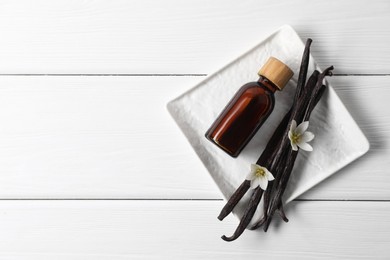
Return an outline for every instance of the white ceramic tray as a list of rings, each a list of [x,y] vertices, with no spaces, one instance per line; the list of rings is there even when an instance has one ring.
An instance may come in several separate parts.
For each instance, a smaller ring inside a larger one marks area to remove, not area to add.
[[[207,78],[185,93],[168,103],[167,108],[206,167],[225,198],[229,198],[234,191],[242,182],[250,170],[250,164],[256,162],[271,135],[291,105],[293,98],[301,59],[303,54],[304,44],[292,27],[285,25],[252,49]],[[314,132],[316,137],[311,143],[314,148],[313,152],[300,151],[284,197],[286,203],[290,201],[336,172],[368,151],[369,143],[331,86],[330,86],[313,112],[310,121],[309,131]],[[258,80],[257,72],[269,56],[273,56],[285,62],[294,72],[294,76],[284,90],[275,94],[275,107],[273,112],[251,141],[236,159],[230,157],[204,137],[206,131],[234,94],[244,83]],[[249,192],[232,212],[240,218],[249,197]],[[311,56],[308,77],[317,66]],[[251,222],[259,219],[262,214],[260,206]],[[314,38],[313,45],[317,44]]]

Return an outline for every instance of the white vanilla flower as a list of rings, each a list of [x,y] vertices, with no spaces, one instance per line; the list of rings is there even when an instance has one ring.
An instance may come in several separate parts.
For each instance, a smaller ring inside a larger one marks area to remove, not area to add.
[[[266,189],[268,185],[268,181],[270,181],[274,180],[274,176],[269,172],[267,168],[261,166],[256,164],[251,164],[251,170],[246,179],[251,181],[251,189],[256,189],[259,185],[261,189],[266,190]]]
[[[312,151],[313,149],[311,145],[306,142],[308,142],[314,139],[314,134],[310,132],[306,131],[309,125],[309,121],[306,121],[302,122],[298,127],[295,120],[292,120],[292,121],[288,135],[293,150],[296,151],[298,150],[298,147],[303,150],[308,151]]]

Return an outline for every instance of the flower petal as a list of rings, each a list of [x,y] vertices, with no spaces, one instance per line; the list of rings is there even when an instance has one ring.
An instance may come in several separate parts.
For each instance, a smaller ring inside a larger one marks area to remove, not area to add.
[[[295,131],[296,134],[301,135],[306,131],[309,125],[309,121],[305,121],[303,122],[299,125],[298,126]]]
[[[293,138],[293,132],[291,130],[288,132],[288,136],[290,140],[291,142]]]
[[[256,172],[259,167],[257,164],[251,164],[251,172],[254,173]]]
[[[268,185],[268,181],[267,178],[263,177],[259,178],[258,177],[260,187],[265,191]]]
[[[245,179],[248,180],[252,181],[256,176],[255,175],[253,172],[249,172]]]
[[[313,151],[313,149],[311,145],[307,143],[301,142],[303,143],[298,143],[298,145],[302,150],[309,151]]]
[[[300,139],[301,142],[305,143],[310,141],[314,139],[315,135],[311,132],[308,132],[308,131],[304,133],[303,134]]]
[[[274,180],[274,175],[273,177],[272,173],[267,170],[266,173],[266,177],[268,181],[270,181]]]
[[[290,127],[290,131],[293,132],[294,132],[297,126],[297,122],[294,120],[292,120]]]
[[[259,182],[260,182],[259,178],[256,178],[252,180],[251,183],[250,189],[254,189],[258,187],[259,186]]]
[[[290,143],[292,147],[293,152],[294,151],[297,151],[298,149],[297,145],[292,141]]]

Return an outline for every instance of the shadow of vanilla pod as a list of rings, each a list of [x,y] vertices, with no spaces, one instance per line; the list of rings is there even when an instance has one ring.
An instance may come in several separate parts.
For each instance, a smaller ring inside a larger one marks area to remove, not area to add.
[[[248,226],[261,200],[263,199],[263,217],[253,225],[250,229],[256,229],[262,227],[266,232],[275,213],[278,212],[282,219],[286,222],[288,221],[284,211],[282,198],[292,171],[298,153],[300,149],[311,150],[311,146],[307,144],[314,136],[310,133],[305,133],[311,113],[321,98],[326,88],[323,84],[324,78],[332,75],[333,66],[327,68],[320,74],[316,69],[306,82],[310,53],[310,47],[312,40],[308,39],[306,43],[303,55],[293,104],[276,129],[256,163],[251,166],[251,172],[229,199],[219,215],[218,219],[222,220],[229,215],[237,204],[249,189],[253,190],[252,195],[238,226],[231,237],[221,236],[224,241],[232,241],[238,238]]]

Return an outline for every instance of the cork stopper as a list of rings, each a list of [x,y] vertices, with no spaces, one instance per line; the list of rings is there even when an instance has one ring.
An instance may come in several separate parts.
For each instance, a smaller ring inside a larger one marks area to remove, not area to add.
[[[264,77],[271,81],[273,84],[277,86],[279,90],[282,90],[294,74],[292,70],[289,67],[279,60],[273,57],[270,57],[266,63],[263,66],[258,73],[259,75]]]

